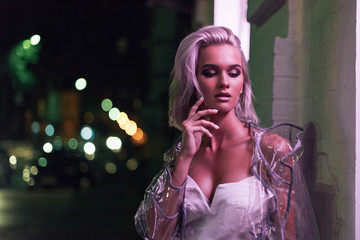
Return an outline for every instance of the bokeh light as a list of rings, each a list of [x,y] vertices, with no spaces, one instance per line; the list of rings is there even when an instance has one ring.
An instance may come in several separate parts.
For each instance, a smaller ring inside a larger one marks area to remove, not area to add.
[[[27,182],[30,180],[30,171],[28,166],[27,166],[23,169],[22,176],[23,180]]]
[[[118,137],[110,136],[112,137],[108,137],[106,141],[106,146],[111,150],[117,152],[121,149],[122,145],[122,142],[120,138]]]
[[[13,155],[9,157],[9,163],[12,165],[16,165],[17,163],[17,158]]]
[[[144,137],[144,134],[142,130],[143,129],[137,128],[137,130],[135,134],[133,135],[132,136],[133,139],[137,141],[141,141]]]
[[[138,145],[138,146],[143,144],[147,141],[147,137],[145,133],[145,132],[141,131],[143,130],[139,128],[137,128],[137,132],[132,136],[131,140],[133,144]]]
[[[38,160],[38,162],[39,166],[44,167],[48,166],[47,165],[47,159],[44,157],[40,157]]]
[[[102,100],[101,104],[101,108],[105,111],[108,112],[113,106],[113,104],[111,100],[107,98],[103,100]]]
[[[137,159],[133,158],[132,158],[128,160],[127,159],[126,166],[127,168],[132,171],[136,170],[138,167],[138,163]]]
[[[35,166],[31,166],[30,169],[30,173],[33,175],[37,175],[38,173],[38,168]]]
[[[81,130],[80,133],[81,137],[85,140],[92,140],[94,137],[94,132],[92,128],[88,126],[84,126]]]
[[[115,174],[117,172],[117,168],[115,164],[111,162],[107,162],[109,163],[106,163],[105,168],[106,172],[110,174]]]
[[[129,135],[131,136],[135,134],[137,130],[137,125],[134,121],[130,120],[125,126],[125,132]]]
[[[39,44],[41,39],[40,35],[36,34],[34,35],[30,38],[30,41],[31,45],[35,46],[35,45]]]
[[[53,149],[53,145],[49,142],[46,142],[43,146],[43,151],[47,153],[51,153]]]
[[[39,122],[35,121],[33,122],[32,122],[30,127],[32,132],[36,134],[40,132],[40,126]]]
[[[114,121],[115,121],[117,120],[120,113],[120,110],[118,108],[114,107],[112,108],[111,108],[108,114],[109,118]]]
[[[125,125],[127,124],[129,120],[128,115],[124,112],[120,112],[117,119],[118,125],[119,123],[120,128],[124,130],[125,129]]]
[[[93,143],[89,142],[87,142],[86,144],[85,142],[84,149],[85,153],[89,155],[91,155],[95,153],[96,149],[95,145]]]
[[[75,88],[80,91],[85,89],[87,85],[87,83],[86,79],[82,78],[80,78],[76,80],[75,84]]]
[[[69,149],[70,148],[74,150],[78,147],[79,143],[78,142],[75,138],[70,138],[68,142]]]
[[[29,38],[15,45],[8,55],[7,71],[11,71],[11,81],[13,86],[16,90],[25,91],[23,90],[29,91],[33,89],[37,83],[37,78],[35,75],[31,66],[38,64],[39,56],[40,46],[32,46]],[[15,102],[22,101],[20,98],[15,97]],[[19,96],[18,94],[14,96]]]
[[[55,150],[60,150],[62,147],[63,142],[61,137],[59,136],[55,136],[53,141],[53,145]]]
[[[34,184],[34,180],[31,176],[31,173],[29,165],[26,165],[23,170],[22,175],[23,180],[30,186],[33,186]]]
[[[54,135],[55,130],[53,125],[52,124],[48,124],[45,128],[45,134],[50,137]]]
[[[24,40],[22,44],[23,48],[26,49],[30,48],[31,44],[31,41],[27,39],[28,40]]]

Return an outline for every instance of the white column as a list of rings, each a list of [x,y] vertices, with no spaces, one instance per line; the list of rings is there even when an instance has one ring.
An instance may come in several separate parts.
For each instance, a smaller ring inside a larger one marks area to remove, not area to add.
[[[236,35],[240,38],[241,42],[242,49],[246,58],[248,62],[249,60],[250,38],[250,25],[247,21],[247,0],[214,0],[214,25],[227,27],[233,31],[235,35]]]

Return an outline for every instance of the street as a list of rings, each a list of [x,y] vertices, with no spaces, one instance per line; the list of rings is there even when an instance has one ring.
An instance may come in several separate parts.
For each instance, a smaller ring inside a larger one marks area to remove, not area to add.
[[[73,189],[54,189],[50,190],[42,189],[31,190],[23,189],[4,189],[0,190],[0,240],[32,240],[49,239],[53,240],[90,239],[140,239],[137,235],[134,228],[133,219],[136,209],[142,196],[143,189],[137,185],[135,181],[128,180],[126,184],[117,177],[105,184],[95,186],[85,191],[77,191]]]

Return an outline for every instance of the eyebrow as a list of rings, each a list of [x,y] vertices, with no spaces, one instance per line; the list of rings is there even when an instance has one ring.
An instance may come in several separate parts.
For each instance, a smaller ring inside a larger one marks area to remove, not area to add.
[[[219,67],[217,65],[211,64],[206,64],[202,66],[201,69],[208,67]],[[232,64],[234,65],[230,65],[230,68],[238,67],[242,69],[243,69],[241,65],[237,64]]]

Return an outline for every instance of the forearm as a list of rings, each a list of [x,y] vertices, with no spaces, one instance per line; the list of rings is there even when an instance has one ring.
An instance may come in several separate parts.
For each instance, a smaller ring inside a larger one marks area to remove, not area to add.
[[[178,214],[182,205],[185,188],[186,181],[191,161],[191,159],[186,159],[180,153],[175,162],[174,167],[171,171],[167,168],[168,178],[164,186],[164,190],[158,198],[154,204],[159,206],[154,206],[149,209],[148,218],[148,222],[152,227],[149,228],[149,236],[151,236],[155,239],[169,239],[174,231],[174,229],[178,220]]]
[[[176,160],[173,171],[171,172],[172,182],[173,186],[179,186],[183,185],[187,178],[192,158],[183,156],[180,153]]]
[[[180,184],[173,184],[172,172],[175,161],[170,159],[164,168],[152,181],[146,191],[144,198],[139,207],[135,217],[136,228],[139,234],[145,238],[154,239],[169,239],[174,232],[179,230],[176,228],[181,224],[177,224],[182,213],[182,208],[186,183],[186,179]],[[166,160],[167,156],[164,156]]]
[[[169,239],[175,230],[177,224],[183,201],[184,189],[184,185],[178,188],[174,188],[170,182],[171,177],[165,186],[165,190],[157,198],[153,200],[153,203],[149,209],[147,217],[148,227],[149,233],[148,235],[149,239]]]

